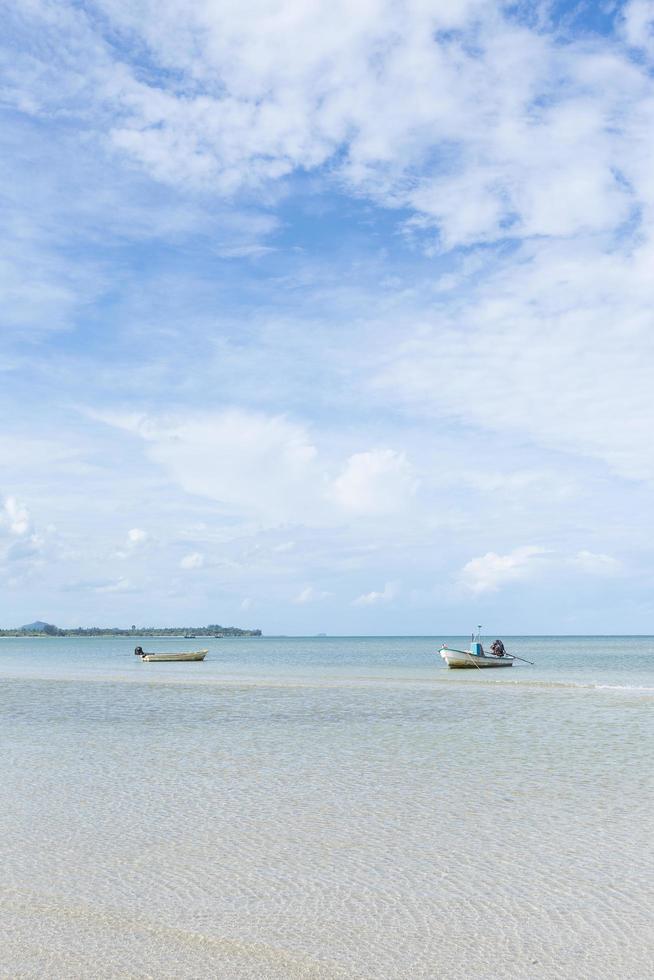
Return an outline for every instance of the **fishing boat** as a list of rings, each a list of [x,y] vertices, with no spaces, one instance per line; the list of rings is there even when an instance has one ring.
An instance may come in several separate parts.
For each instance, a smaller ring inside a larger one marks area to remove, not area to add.
[[[193,652],[149,653],[138,648],[135,652],[145,662],[200,662],[204,660],[208,652],[208,648]]]
[[[470,650],[462,650],[450,647],[444,642],[438,652],[449,668],[455,669],[462,668],[480,669],[484,668],[507,667],[512,666],[515,658],[507,654],[501,641],[497,640],[493,644],[491,648],[502,652],[487,654],[484,650],[481,640],[481,634],[479,631],[476,636],[472,634]]]

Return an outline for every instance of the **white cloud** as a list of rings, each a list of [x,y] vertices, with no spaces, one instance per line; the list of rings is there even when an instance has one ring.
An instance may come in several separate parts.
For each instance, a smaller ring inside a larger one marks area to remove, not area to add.
[[[5,558],[7,562],[22,562],[24,561],[33,562],[41,560],[44,556],[46,545],[46,541],[44,537],[37,533],[32,533],[28,535],[23,535],[9,546],[5,553]]]
[[[375,385],[378,392],[408,406],[417,413],[456,420],[474,428],[526,439],[529,444],[602,460],[616,473],[629,478],[654,480],[654,444],[649,436],[654,425],[654,402],[650,396],[654,335],[649,311],[654,240],[645,240],[621,254],[602,240],[583,238],[573,241],[534,243],[517,254],[515,262],[478,279],[468,296],[461,298],[448,310],[437,309],[425,314],[424,322],[387,346]]]
[[[624,571],[622,563],[610,555],[583,550],[567,556],[540,547],[526,546],[504,555],[491,552],[473,559],[466,564],[460,573],[459,581],[465,589],[476,596],[488,592],[496,592],[510,584],[529,580],[547,573],[550,577],[555,573],[560,576],[567,569],[571,569],[586,576],[605,578],[615,577]]]
[[[397,583],[391,582],[387,582],[383,591],[372,591],[361,595],[352,601],[352,605],[357,606],[362,606],[373,605],[390,602],[398,596],[399,592],[399,587]]]
[[[133,591],[132,586],[129,580],[125,578],[121,578],[107,583],[107,584],[96,586],[95,591],[102,594],[105,593],[121,593]]]
[[[344,512],[356,516],[381,517],[406,509],[418,486],[417,474],[404,453],[388,449],[376,449],[350,455],[336,479],[331,474],[336,465],[330,456],[319,453],[306,426],[283,417],[236,409],[219,412],[165,418],[127,413],[90,413],[96,418],[140,436],[146,443],[149,457],[163,466],[174,480],[190,493],[202,495],[218,501],[236,513],[255,516],[267,524],[294,522],[327,526],[342,518]],[[291,541],[276,546],[278,551],[291,550],[295,544]]]
[[[321,601],[328,598],[332,597],[333,593],[328,591],[318,590],[310,586],[307,586],[296,595],[292,600],[294,604],[302,605]]]
[[[97,580],[93,579],[85,580],[79,580],[67,583],[60,588],[62,592],[80,593],[91,592],[99,595],[116,593],[120,594],[135,591],[130,581],[125,577],[121,577],[116,579],[109,579]]]
[[[609,555],[601,553],[596,553],[586,550],[581,550],[569,559],[570,564],[585,574],[591,575],[611,577],[620,574],[623,569],[622,562]]]
[[[132,547],[137,547],[144,544],[148,541],[149,537],[148,533],[144,530],[139,528],[133,528],[129,530],[127,535],[128,545]]]
[[[10,495],[5,497],[0,514],[0,536],[5,538],[3,547],[0,548],[0,563],[4,562],[8,565],[22,565],[24,572],[44,565],[47,559],[56,558],[60,551],[56,528],[53,524],[39,530],[34,526],[28,509],[16,496]]]
[[[116,551],[114,556],[120,559],[129,559],[139,552],[144,550],[147,546],[151,544],[152,539],[148,532],[139,528],[132,528],[127,532],[125,544],[123,548]]]
[[[321,493],[321,478],[315,466],[317,452],[304,427],[281,416],[268,416],[261,413],[233,409],[214,413],[195,413],[170,419],[155,417],[101,413],[99,418],[142,437],[146,442],[150,458],[164,467],[175,481],[190,493],[202,495],[218,501],[237,513],[252,513],[272,523],[295,519],[311,510]]]
[[[204,567],[205,561],[204,555],[198,552],[193,552],[183,557],[180,562],[180,568],[187,570],[196,570]]]
[[[642,49],[650,55],[654,54],[654,0],[630,0],[625,4],[621,13],[622,19],[622,28],[626,41],[635,48]]]
[[[5,526],[12,535],[21,536],[27,535],[31,530],[32,526],[29,511],[23,504],[19,502],[15,496],[7,496],[4,500],[2,512],[0,514],[0,526]]]
[[[495,592],[507,584],[528,579],[543,567],[543,560],[547,553],[546,549],[534,546],[518,547],[504,556],[491,551],[484,555],[471,559],[463,568],[460,574],[460,581],[464,588],[474,594],[481,594],[487,592]]]
[[[367,0],[355,6],[345,3],[259,0],[253,5],[170,2],[164,5],[148,0],[135,6],[116,0],[97,0],[103,17],[91,19],[72,4],[62,3],[55,17],[50,5],[34,3],[24,15],[38,38],[47,38],[48,61],[40,61],[40,46],[15,61],[9,97],[38,115],[62,109],[92,119],[113,146],[158,179],[185,187],[196,185],[229,196],[241,189],[266,186],[297,171],[310,171],[329,163],[334,178],[357,194],[414,211],[424,228],[435,227],[445,247],[506,238],[596,232],[615,226],[629,215],[633,193],[620,172],[634,154],[616,136],[632,126],[649,80],[614,42],[585,36],[578,42],[526,26],[496,0],[427,4],[420,0]],[[631,45],[651,44],[651,3],[634,0],[624,9],[624,30]],[[117,33],[131,39],[118,56],[100,31],[104,23],[108,37]],[[641,125],[637,139],[639,157],[647,159],[651,137]],[[151,72],[144,74],[138,52],[147,48]]]
[[[417,485],[416,477],[404,454],[388,449],[380,449],[355,454],[350,457],[343,471],[333,484],[333,495],[340,505],[346,510],[357,514],[374,516],[392,513],[404,507],[415,492]]]

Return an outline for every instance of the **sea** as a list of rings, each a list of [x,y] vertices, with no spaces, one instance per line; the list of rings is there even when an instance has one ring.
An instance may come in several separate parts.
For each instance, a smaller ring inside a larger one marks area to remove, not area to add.
[[[7,978],[212,978],[231,980],[485,978],[646,978],[654,976],[654,636],[502,637],[509,652],[534,662],[500,670],[448,671],[437,654],[441,640],[458,647],[469,637],[285,637],[139,640],[146,650],[210,648],[205,663],[146,664],[133,655],[133,638],[8,638],[0,640],[0,977]]]

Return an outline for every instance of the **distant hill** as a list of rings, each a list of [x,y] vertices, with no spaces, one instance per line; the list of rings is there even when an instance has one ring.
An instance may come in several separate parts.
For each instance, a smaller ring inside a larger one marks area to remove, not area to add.
[[[23,632],[57,634],[60,630],[55,626],[42,621],[36,621],[34,622],[20,627],[19,631]]]

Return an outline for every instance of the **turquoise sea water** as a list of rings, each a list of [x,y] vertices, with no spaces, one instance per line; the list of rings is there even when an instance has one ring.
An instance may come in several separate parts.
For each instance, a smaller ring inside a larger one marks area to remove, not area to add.
[[[134,658],[130,639],[0,639],[0,795],[0,977],[436,978],[650,977],[654,959],[652,834],[654,805],[654,637],[504,637],[508,650],[537,662],[499,671],[447,671],[435,654],[442,639],[458,646],[461,637],[429,638],[273,638],[200,641],[211,650],[204,664],[145,664]],[[142,641],[146,649],[197,649],[200,640]]]

